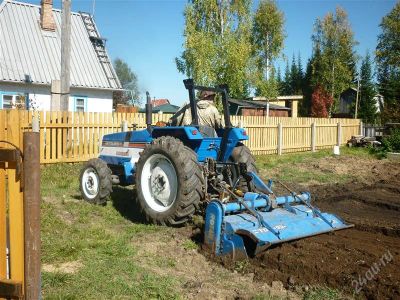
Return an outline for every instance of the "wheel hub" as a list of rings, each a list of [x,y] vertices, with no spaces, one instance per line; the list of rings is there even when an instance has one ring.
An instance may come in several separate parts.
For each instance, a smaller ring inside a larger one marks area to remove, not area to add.
[[[174,167],[169,159],[163,155],[159,154],[154,154],[147,160],[143,168],[142,175],[142,186],[144,198],[149,206],[153,209],[160,212],[169,209],[175,201],[177,196],[177,175]]]
[[[83,191],[87,197],[91,199],[96,197],[99,191],[99,180],[97,174],[93,168],[89,168],[85,170],[85,171],[82,178],[83,187]]]

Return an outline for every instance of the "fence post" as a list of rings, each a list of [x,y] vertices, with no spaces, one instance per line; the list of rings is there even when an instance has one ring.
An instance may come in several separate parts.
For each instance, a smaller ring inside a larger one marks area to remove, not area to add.
[[[359,128],[359,135],[364,135],[364,133],[363,130],[364,132],[363,127],[363,123],[360,119]]]
[[[314,152],[316,151],[316,124],[314,121],[311,125],[311,151]]]
[[[337,125],[337,146],[340,146],[342,141],[342,127],[340,122],[338,122]]]
[[[126,120],[123,120],[121,124],[121,128],[122,132],[127,132],[128,130],[128,124]]]
[[[25,295],[26,299],[40,299],[40,254],[41,250],[40,241],[40,133],[36,132],[25,132],[23,135],[24,160],[23,164],[24,172],[24,220],[24,228],[25,246],[24,253],[25,275]]]
[[[282,124],[280,123],[278,123],[278,142],[277,149],[278,155],[282,155],[282,139],[283,141],[282,137],[283,133]]]
[[[40,122],[38,117],[37,116],[33,116],[32,119],[32,132],[39,132],[40,130]]]

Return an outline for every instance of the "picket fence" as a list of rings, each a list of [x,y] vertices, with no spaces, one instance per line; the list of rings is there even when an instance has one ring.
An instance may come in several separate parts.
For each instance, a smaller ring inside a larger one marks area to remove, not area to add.
[[[22,132],[32,130],[32,115],[36,114],[40,121],[40,160],[42,164],[65,162],[80,162],[98,156],[100,142],[105,134],[121,131],[123,121],[127,122],[129,130],[138,130],[146,127],[144,113],[96,113],[52,112],[35,112],[12,110],[0,110],[0,125],[3,129],[6,137],[8,132],[18,132],[18,136],[22,139]],[[255,155],[266,154],[279,154],[291,152],[310,151],[332,147],[336,145],[343,145],[353,135],[359,134],[362,129],[362,125],[358,119],[308,118],[271,117],[260,116],[231,116],[232,125],[244,126],[250,139],[245,143]],[[153,114],[153,124],[159,121],[168,121],[170,115],[164,114]]]

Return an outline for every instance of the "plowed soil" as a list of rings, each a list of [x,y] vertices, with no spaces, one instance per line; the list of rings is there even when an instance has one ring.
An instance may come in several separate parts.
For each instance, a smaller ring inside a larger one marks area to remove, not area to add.
[[[317,236],[281,245],[267,251],[260,256],[250,260],[251,266],[247,271],[255,273],[255,279],[268,282],[276,280],[282,281],[287,288],[309,285],[320,285],[335,288],[347,295],[357,298],[378,299],[400,299],[400,164],[376,161],[370,161],[365,164],[355,163],[351,166],[346,162],[346,168],[356,173],[358,169],[363,168],[362,178],[345,184],[307,186],[314,196],[314,203],[323,211],[327,211],[338,215],[355,226],[354,228]],[[331,162],[336,166],[342,162],[337,160]]]

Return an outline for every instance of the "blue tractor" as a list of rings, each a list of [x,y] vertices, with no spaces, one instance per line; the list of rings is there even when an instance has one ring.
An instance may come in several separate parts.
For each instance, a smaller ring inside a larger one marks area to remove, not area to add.
[[[135,201],[148,222],[170,226],[181,225],[189,221],[196,212],[205,211],[204,245],[217,255],[229,255],[236,258],[254,255],[274,244],[340,229],[347,228],[352,226],[333,214],[323,213],[310,204],[311,196],[306,192],[297,194],[281,183],[289,191],[290,195],[276,196],[272,189],[272,179],[265,183],[258,177],[255,160],[250,151],[243,143],[249,138],[245,129],[232,126],[229,113],[227,86],[210,87],[198,86],[190,79],[186,79],[184,84],[189,93],[191,117],[192,121],[190,126],[152,126],[151,121],[152,106],[147,93],[146,114],[147,128],[143,130],[123,132],[105,135],[102,141],[99,158],[89,160],[82,170],[80,177],[80,188],[83,198],[90,203],[104,204],[112,191],[112,184],[128,185],[135,184],[136,191]],[[200,125],[197,112],[196,91],[210,91],[220,94],[223,107],[225,128],[217,129]]]

